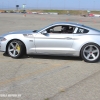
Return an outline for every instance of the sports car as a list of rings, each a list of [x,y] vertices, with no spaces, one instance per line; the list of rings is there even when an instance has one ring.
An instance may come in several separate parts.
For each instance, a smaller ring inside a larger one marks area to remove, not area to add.
[[[99,61],[100,57],[100,31],[96,29],[81,24],[69,22],[58,22],[50,25],[39,30],[28,30],[16,31],[7,33],[0,36],[0,51],[7,53],[10,57],[15,58],[19,58],[26,54],[31,55],[35,54],[42,55],[53,55],[58,56],[56,55],[67,56],[77,56],[81,57],[84,61],[92,63],[95,62]]]

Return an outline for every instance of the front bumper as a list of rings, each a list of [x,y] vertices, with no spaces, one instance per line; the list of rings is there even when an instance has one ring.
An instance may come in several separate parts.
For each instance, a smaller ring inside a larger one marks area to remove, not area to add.
[[[0,52],[5,52],[6,50],[6,46],[5,43],[6,45],[5,41],[0,41]]]

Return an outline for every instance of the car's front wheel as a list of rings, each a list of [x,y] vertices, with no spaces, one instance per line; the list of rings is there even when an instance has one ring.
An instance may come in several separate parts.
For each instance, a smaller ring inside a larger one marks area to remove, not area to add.
[[[84,61],[92,63],[97,62],[100,58],[100,48],[97,44],[91,43],[89,43],[83,46],[81,51],[81,55]]]
[[[15,58],[19,58],[23,56],[25,49],[24,45],[21,41],[17,40],[12,40],[14,41],[11,41],[8,45],[7,51],[10,57]]]

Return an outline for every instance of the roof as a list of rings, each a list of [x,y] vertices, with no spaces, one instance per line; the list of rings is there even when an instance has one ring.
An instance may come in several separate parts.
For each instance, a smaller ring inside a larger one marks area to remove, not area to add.
[[[83,24],[71,22],[57,22],[52,24],[65,24],[66,26],[66,24],[78,26],[85,26]]]

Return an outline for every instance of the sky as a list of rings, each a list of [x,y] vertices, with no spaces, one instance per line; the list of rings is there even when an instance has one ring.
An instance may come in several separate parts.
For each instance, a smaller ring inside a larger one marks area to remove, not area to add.
[[[16,5],[19,5],[19,9],[22,9],[20,10],[25,9],[50,9],[65,10],[100,10],[100,0],[0,0],[0,9],[16,9]],[[25,8],[22,7],[22,5],[25,5]]]

